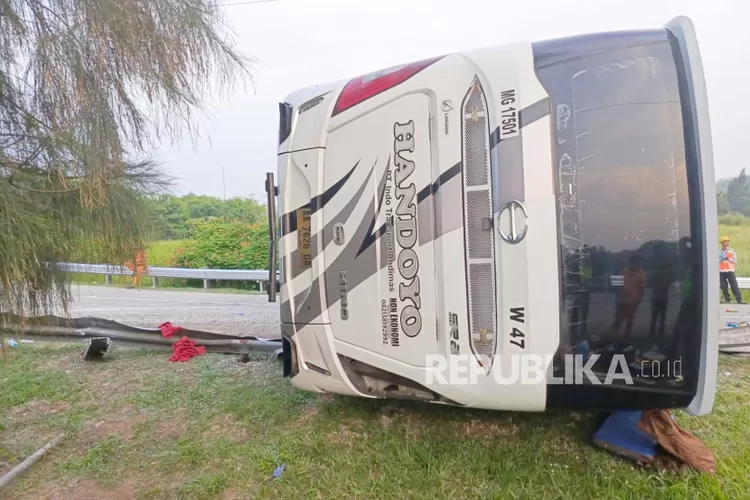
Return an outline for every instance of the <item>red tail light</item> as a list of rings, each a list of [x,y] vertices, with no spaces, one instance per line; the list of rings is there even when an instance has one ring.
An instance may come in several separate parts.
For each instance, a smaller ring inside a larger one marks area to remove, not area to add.
[[[332,117],[407,80],[419,72],[446,56],[439,56],[433,58],[390,68],[357,77],[347,83],[339,96],[333,111]]]

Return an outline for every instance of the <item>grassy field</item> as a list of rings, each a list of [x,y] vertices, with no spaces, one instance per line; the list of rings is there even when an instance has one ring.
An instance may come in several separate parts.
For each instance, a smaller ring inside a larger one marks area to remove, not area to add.
[[[639,467],[605,453],[588,443],[596,417],[587,413],[556,412],[548,415],[472,411],[424,405],[321,396],[296,390],[281,378],[281,367],[263,360],[240,364],[235,357],[205,356],[183,363],[168,363],[168,354],[120,349],[105,362],[82,362],[79,346],[21,346],[0,359],[0,471],[22,460],[61,431],[67,439],[3,494],[3,498],[48,499],[157,499],[334,498],[381,499],[422,498],[584,498],[591,499],[744,498],[750,490],[750,447],[750,363],[743,359],[721,358],[718,401],[712,415],[696,419],[679,414],[680,424],[703,439],[718,457],[718,476],[712,477],[690,472],[677,473]],[[274,480],[273,470],[286,463],[282,477]]]

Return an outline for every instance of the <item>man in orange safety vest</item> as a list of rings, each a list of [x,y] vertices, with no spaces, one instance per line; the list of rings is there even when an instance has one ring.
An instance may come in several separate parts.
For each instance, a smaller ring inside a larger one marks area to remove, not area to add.
[[[127,288],[131,289],[139,287],[141,275],[146,271],[148,267],[145,253],[141,247],[136,250],[134,261],[130,261],[125,264],[133,273],[133,279],[131,283]]]
[[[729,288],[730,286],[737,303],[743,303],[741,293],[737,281],[735,271],[736,271],[737,253],[734,249],[730,247],[730,239],[726,236],[721,236],[720,241],[722,246],[720,250],[720,262],[719,266],[720,276],[720,284],[724,302],[730,302]]]

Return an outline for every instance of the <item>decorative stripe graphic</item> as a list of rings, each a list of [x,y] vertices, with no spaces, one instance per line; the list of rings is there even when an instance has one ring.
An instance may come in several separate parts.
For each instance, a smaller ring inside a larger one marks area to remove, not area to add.
[[[311,208],[311,215],[323,208],[343,187],[354,172],[361,160],[359,160],[345,176],[323,193],[315,197],[308,203],[282,216],[282,237],[297,230],[297,210],[304,208]]]
[[[375,243],[381,245],[380,254],[386,255],[385,238],[381,238],[385,232],[385,223],[373,232],[385,191],[385,171],[378,187],[377,196],[373,198],[363,220],[371,222],[361,225],[338,257],[313,282],[309,288],[297,294],[291,302],[287,300],[281,303],[283,321],[293,321],[299,323],[309,323],[320,317],[324,303],[326,308],[341,300],[334,287],[325,288],[327,296],[321,300],[321,279],[337,281],[339,270],[347,270],[347,284],[349,292],[387,266],[387,259],[378,259]],[[503,147],[493,151],[493,161],[498,160],[497,172],[503,175],[503,185],[523,200],[523,175],[520,179],[505,178],[508,174],[507,165],[502,164],[505,154],[495,156],[499,152],[517,152],[521,150],[521,138],[517,137],[501,142],[499,127],[490,135],[490,147],[491,151],[504,142]],[[439,175],[437,180],[420,190],[417,195],[418,204],[427,201],[447,185],[460,187],[458,180],[463,168],[460,162]],[[545,98],[521,110],[519,120],[521,128],[550,114],[549,99]],[[372,170],[366,180],[359,188],[352,201],[329,222],[324,233],[324,245],[330,244],[330,226],[349,217],[353,211],[372,175]],[[358,166],[359,162],[337,183],[308,204],[314,212],[323,207],[343,186]],[[459,228],[461,223],[460,215],[448,225],[437,210],[435,239],[447,232]],[[285,235],[296,230],[296,211],[284,215],[283,224],[287,222]],[[316,242],[318,238],[318,233],[312,239],[312,254],[314,259],[318,251]],[[295,262],[296,252],[284,257],[284,262]],[[512,165],[522,173],[523,165],[512,161]],[[297,308],[292,314],[292,302]],[[497,196],[493,194],[493,206]],[[420,244],[429,243],[420,239]],[[517,160],[523,161],[520,155]],[[500,175],[492,174],[496,178]]]
[[[374,172],[378,160],[376,159],[366,178],[362,183],[353,197],[348,202],[344,208],[326,224],[323,230],[323,249],[331,243],[334,225],[347,222],[352,213],[362,198],[362,196]],[[298,264],[298,249],[294,249],[288,256],[284,256],[283,259],[285,266],[286,279],[293,279],[300,275],[304,270]],[[319,231],[311,236],[311,255],[312,259],[316,258],[319,251],[318,246],[318,240],[321,236]]]

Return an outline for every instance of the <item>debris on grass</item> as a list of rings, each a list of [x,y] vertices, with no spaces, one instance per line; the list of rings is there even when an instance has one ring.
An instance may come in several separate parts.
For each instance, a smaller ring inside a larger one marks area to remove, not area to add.
[[[0,478],[0,490],[12,482],[42,458],[50,449],[54,447],[62,440],[64,436],[60,435],[38,450],[17,466],[8,472]]]
[[[286,463],[281,463],[283,464],[279,466],[273,471],[273,476],[275,479],[279,479],[282,475],[286,467]]]

